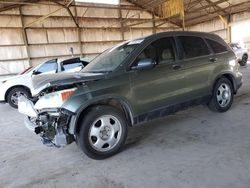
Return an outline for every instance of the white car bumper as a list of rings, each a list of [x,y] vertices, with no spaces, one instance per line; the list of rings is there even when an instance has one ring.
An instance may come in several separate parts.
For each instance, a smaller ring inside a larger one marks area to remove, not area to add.
[[[3,87],[2,86],[0,82],[0,101],[5,101],[5,97],[6,89]]]
[[[0,102],[4,102],[5,100],[5,99],[4,95],[0,94]]]

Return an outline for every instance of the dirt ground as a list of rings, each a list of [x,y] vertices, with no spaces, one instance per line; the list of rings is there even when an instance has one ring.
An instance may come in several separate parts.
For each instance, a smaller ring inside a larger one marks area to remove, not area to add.
[[[130,129],[128,141],[124,151],[113,157],[102,161],[95,161],[85,156],[75,144],[59,149],[46,147],[41,144],[39,138],[24,127],[23,116],[15,110],[4,104],[0,104],[0,188],[11,187],[45,187],[118,188],[126,187],[137,188],[167,187],[174,188],[250,188],[250,68],[250,64],[248,67],[242,68],[244,79],[244,84],[237,95],[230,111],[221,114],[209,111],[206,106],[198,106],[165,118],[151,122],[145,125]]]

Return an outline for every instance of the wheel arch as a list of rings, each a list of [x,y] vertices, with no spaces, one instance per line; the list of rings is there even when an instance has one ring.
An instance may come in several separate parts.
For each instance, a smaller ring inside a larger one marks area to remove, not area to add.
[[[231,73],[223,73],[219,75],[218,75],[215,80],[213,84],[213,91],[216,84],[221,78],[225,77],[226,78],[232,83],[233,87],[234,94],[238,93],[237,92],[237,88],[236,81],[234,77]]]
[[[31,94],[30,88],[26,87],[28,86],[20,85],[15,85],[9,88],[8,89],[5,94],[5,101],[7,101],[7,97],[11,90],[12,90],[16,88],[22,88],[26,90]]]
[[[132,109],[130,105],[126,100],[116,97],[112,97],[110,98],[106,98],[100,99],[93,101],[89,104],[85,106],[84,106],[79,110],[70,126],[70,130],[75,133],[73,134],[78,134],[80,130],[81,124],[80,124],[84,117],[84,114],[86,114],[94,107],[100,105],[106,105],[114,107],[122,111],[124,114],[129,126],[132,126],[134,123],[133,114]]]
[[[242,57],[243,59],[243,56],[247,56],[247,59],[249,57],[248,53],[244,52],[246,53],[243,53]]]

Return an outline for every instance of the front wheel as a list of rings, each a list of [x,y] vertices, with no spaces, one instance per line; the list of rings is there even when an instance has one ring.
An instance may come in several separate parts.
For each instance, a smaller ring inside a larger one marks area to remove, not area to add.
[[[226,112],[231,106],[233,102],[233,86],[231,82],[231,81],[224,77],[220,79],[215,85],[212,97],[209,103],[208,102],[208,107],[213,111],[222,112]]]
[[[121,150],[125,143],[127,135],[127,122],[124,116],[124,114],[117,109],[113,107],[107,106],[95,106],[88,114],[87,113],[83,119],[79,134],[77,139],[80,146],[84,153],[91,158],[96,159],[104,159],[113,156]]]
[[[21,95],[26,97],[28,98],[32,97],[31,96],[30,92],[26,89],[24,88],[18,87],[13,89],[8,93],[7,97],[7,101],[10,106],[14,108],[18,108],[18,99]]]

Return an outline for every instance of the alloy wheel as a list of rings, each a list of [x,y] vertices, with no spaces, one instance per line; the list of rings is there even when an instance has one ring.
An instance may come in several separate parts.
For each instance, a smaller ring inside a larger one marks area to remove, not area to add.
[[[231,90],[229,85],[225,83],[222,83],[218,89],[217,92],[217,100],[218,104],[222,107],[225,107],[230,103],[231,99]]]
[[[91,125],[88,138],[89,138],[89,142],[92,148],[100,152],[103,152],[108,151],[112,149],[116,146],[120,139],[122,134],[122,131],[121,124],[117,118],[111,115],[104,115],[95,120],[93,124]]]

